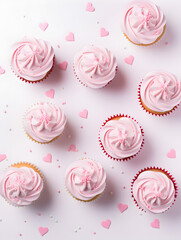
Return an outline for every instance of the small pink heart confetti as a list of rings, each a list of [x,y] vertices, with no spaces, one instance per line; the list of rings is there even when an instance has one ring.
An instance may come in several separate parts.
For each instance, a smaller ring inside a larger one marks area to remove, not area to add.
[[[86,9],[85,10],[89,12],[94,12],[95,10],[95,9],[92,3],[88,2],[86,6]]]
[[[84,111],[79,112],[79,116],[82,118],[83,118],[87,119],[88,114],[88,110],[86,109],[82,110]]]
[[[119,203],[118,206],[118,208],[122,214],[128,207],[128,205],[126,204]]]
[[[50,90],[45,92],[45,95],[48,97],[53,99],[54,97],[55,92],[54,89],[50,89]]]
[[[0,65],[0,74],[4,74],[5,73],[5,69],[3,69]]]
[[[4,154],[0,154],[0,162],[6,159],[8,157]]]
[[[176,153],[175,149],[171,149],[167,154],[167,157],[170,158],[176,158]]]
[[[75,40],[74,37],[74,33],[70,32],[65,38],[66,41],[74,41]]]
[[[46,162],[51,163],[52,161],[52,154],[48,153],[50,154],[47,154],[47,155],[43,157],[43,161]]]
[[[150,223],[150,226],[153,228],[160,228],[160,224],[159,219],[155,219],[154,221]]]
[[[44,31],[47,29],[48,25],[48,23],[46,22],[42,23],[40,23],[39,26],[40,29]]]
[[[124,57],[124,62],[130,65],[132,65],[134,60],[134,56],[132,55],[129,56],[125,58]]]
[[[74,152],[78,152],[78,150],[77,150],[75,145],[73,144],[71,145],[70,146],[70,147],[66,150],[70,152],[70,151]]]
[[[105,28],[101,28],[100,31],[100,36],[103,37],[110,35],[109,34],[109,33]]]
[[[46,227],[39,227],[39,229],[38,229],[40,233],[41,236],[43,236],[50,230]]]
[[[59,62],[58,66],[60,70],[64,70],[64,72],[67,68],[68,62],[66,61],[64,61],[60,63]]]
[[[111,220],[109,219],[106,220],[101,222],[102,227],[107,228],[105,229],[109,229],[111,224]]]

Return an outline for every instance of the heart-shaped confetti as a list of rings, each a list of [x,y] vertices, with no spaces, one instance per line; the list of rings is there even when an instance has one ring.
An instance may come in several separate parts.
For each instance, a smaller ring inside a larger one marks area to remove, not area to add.
[[[85,10],[89,12],[94,12],[95,10],[94,5],[93,7],[92,3],[88,2],[86,6],[86,9]]]
[[[55,92],[54,89],[50,89],[50,90],[45,92],[45,95],[48,97],[53,99],[54,97]]]
[[[88,110],[86,109],[82,110],[84,111],[79,112],[79,116],[82,118],[83,118],[87,119],[88,114]]]
[[[70,32],[65,38],[66,41],[74,41],[75,40],[74,37],[74,33]]]
[[[38,229],[41,235],[42,236],[43,236],[50,230],[46,227],[39,227],[39,229]]]
[[[124,57],[124,62],[130,65],[132,65],[134,60],[134,56],[132,55],[129,56],[125,58]]]
[[[43,157],[43,161],[46,162],[51,163],[52,161],[52,155],[50,153],[48,154],[47,155]]]
[[[122,214],[128,207],[128,205],[126,204],[119,203],[118,206],[118,208]]]
[[[67,68],[68,62],[66,61],[64,61],[60,63],[59,62],[58,66],[60,70],[64,70],[64,72]]]
[[[109,33],[105,28],[101,28],[100,31],[100,36],[103,37],[110,35],[109,34]]]
[[[40,23],[39,26],[40,29],[44,31],[47,29],[48,25],[48,23],[46,22],[42,23]]]
[[[176,158],[176,153],[175,149],[171,149],[167,154],[167,157],[170,158]]]
[[[4,74],[5,73],[5,69],[3,69],[0,65],[0,74]]]
[[[74,152],[78,152],[78,150],[77,150],[75,145],[73,144],[71,145],[70,146],[70,147],[66,150],[70,152],[70,151]]]
[[[8,157],[4,154],[0,154],[0,162],[6,159]]]
[[[159,219],[155,219],[154,221],[150,223],[151,227],[154,228],[160,228],[160,224]]]
[[[101,222],[102,227],[107,228],[105,229],[109,229],[111,224],[111,220],[109,219],[106,220]]]

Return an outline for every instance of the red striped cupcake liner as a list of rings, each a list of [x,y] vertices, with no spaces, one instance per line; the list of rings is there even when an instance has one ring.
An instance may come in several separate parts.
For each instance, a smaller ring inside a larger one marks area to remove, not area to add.
[[[142,103],[141,98],[141,93],[140,95],[141,87],[143,81],[141,81],[138,87],[138,101],[142,109],[148,113],[155,116],[160,116],[158,117],[162,116],[166,116],[170,114],[171,113],[176,110],[176,109],[179,105],[180,104],[177,105],[169,111],[161,114],[153,113],[149,111],[146,109],[145,108]]]
[[[79,81],[79,83],[86,87],[88,87],[85,83],[81,81],[76,72],[75,69],[74,64],[73,66],[73,71],[77,80]],[[115,74],[114,78],[110,81],[104,86],[102,88],[106,86],[112,82],[116,75],[118,70],[118,66],[116,66],[115,70]]]
[[[178,195],[178,187],[176,181],[173,176],[174,175],[172,175],[165,169],[159,167],[155,167],[156,166],[152,167],[147,167],[143,169],[140,170],[134,177],[131,183],[131,196],[133,199],[136,205],[141,211],[146,212],[146,210],[144,209],[139,205],[134,197],[133,192],[133,186],[135,181],[142,172],[150,170],[159,170],[166,174],[172,181],[174,185],[175,190],[175,194],[174,197],[175,197],[173,202],[169,208],[163,212],[161,213],[163,213],[169,210],[174,204]]]
[[[14,71],[12,67],[11,66],[12,71],[16,76],[18,78],[22,81],[25,82],[27,82],[31,84],[31,83],[34,84],[32,83],[37,83],[41,82],[46,79],[53,70],[55,63],[55,55],[53,59],[53,63],[52,67],[47,73],[44,78],[40,79],[41,80],[31,81],[27,80],[17,75]]]
[[[101,148],[104,154],[108,157],[113,160],[120,161],[127,161],[134,158],[139,153],[143,147],[144,143],[144,132],[142,128],[136,120],[132,117],[128,115],[122,114],[115,114],[117,115],[113,115],[109,117],[104,121],[99,130],[98,137],[98,141]],[[126,117],[131,119],[137,123],[139,125],[141,132],[143,138],[141,146],[138,152],[135,154],[131,156],[125,158],[119,159],[120,158],[115,158],[109,155],[104,148],[104,147],[100,138],[100,134],[102,127],[104,127],[107,122],[115,118],[117,118],[118,117]]]

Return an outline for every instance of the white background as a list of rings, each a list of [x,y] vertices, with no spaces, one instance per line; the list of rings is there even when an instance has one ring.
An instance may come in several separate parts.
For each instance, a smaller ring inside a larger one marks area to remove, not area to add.
[[[0,163],[0,171],[15,162],[24,161],[33,163],[38,166],[44,175],[46,182],[45,188],[39,200],[29,207],[17,208],[10,206],[0,197],[0,240],[26,240],[53,239],[74,240],[145,239],[149,240],[154,239],[175,240],[180,239],[181,229],[181,214],[180,187],[181,183],[180,166],[181,152],[180,143],[181,129],[180,125],[181,113],[181,106],[169,116],[163,117],[151,116],[141,109],[137,100],[137,92],[138,84],[148,71],[165,70],[173,73],[180,79],[181,49],[181,33],[180,29],[181,17],[180,11],[181,5],[179,0],[155,0],[165,13],[167,21],[167,27],[165,35],[158,45],[150,47],[138,47],[128,42],[121,33],[120,25],[121,11],[128,0],[92,1],[96,12],[85,12],[87,1],[82,0],[72,1],[51,0],[11,1],[1,1],[0,26],[0,65],[6,70],[6,74],[0,76],[0,154],[6,154],[8,159]],[[174,206],[166,213],[158,215],[150,213],[141,213],[132,200],[130,192],[130,183],[137,171],[147,166],[158,166],[167,169],[176,178],[179,188],[179,194]],[[104,156],[98,144],[97,136],[100,125],[108,116],[119,113],[129,114],[137,120],[143,128],[145,133],[145,144],[139,155],[133,160],[126,162],[116,162]],[[10,47],[15,42],[20,40],[25,36],[41,38],[50,42],[54,48],[56,56],[56,64],[52,74],[44,81],[37,84],[31,84],[20,81],[12,72],[9,65],[10,61]],[[72,69],[74,54],[88,44],[102,45],[110,49],[117,59],[118,65],[118,73],[113,82],[103,89],[95,90],[83,87],[74,77]],[[73,161],[85,156],[84,152],[87,152],[86,156],[101,162],[107,173],[107,188],[103,198],[91,203],[82,203],[70,197],[64,187],[64,175],[66,167]],[[26,136],[23,130],[22,123],[23,114],[30,105],[40,101],[49,101],[57,104],[66,112],[68,123],[63,136],[53,143],[46,145],[42,145],[31,142]],[[123,59],[131,54],[136,58],[132,66],[125,64]],[[177,159],[168,159],[166,155],[171,148],[175,148],[177,155]],[[68,61],[67,71],[58,70],[57,63],[64,61]],[[120,203],[126,203],[129,207],[122,215],[116,206]],[[99,31],[101,27],[105,27],[109,31],[110,35],[101,39]],[[46,163],[41,160],[47,153],[51,153],[53,157],[53,163]],[[109,230],[102,227],[100,222],[109,218],[112,222]],[[160,229],[151,228],[150,223],[157,217],[160,221]],[[75,42],[66,42],[65,37],[69,32],[73,32],[75,36]],[[52,88],[55,90],[55,99],[45,97],[45,92]],[[38,230],[40,226],[49,228],[49,232],[41,238]],[[88,109],[88,119],[82,119],[77,114],[84,109]],[[42,22],[48,22],[49,26],[44,33],[38,26]],[[76,145],[78,152],[67,152],[68,147],[72,144]],[[57,193],[58,189],[62,193]],[[41,216],[36,215],[40,212]],[[65,100],[66,104],[62,105]]]

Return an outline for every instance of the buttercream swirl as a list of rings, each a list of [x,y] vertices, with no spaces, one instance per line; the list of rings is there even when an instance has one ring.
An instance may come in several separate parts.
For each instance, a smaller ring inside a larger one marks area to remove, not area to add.
[[[23,167],[19,168],[12,167],[7,169],[0,174],[0,194],[11,204],[15,206],[22,206],[29,205],[34,201],[38,199],[43,188],[43,182],[39,174],[36,172],[31,168],[27,167]]]
[[[75,56],[74,61],[74,65],[75,71],[80,80],[81,81],[87,86],[93,88],[99,88],[103,87],[114,78],[117,65],[115,57],[112,54],[108,49],[102,47],[90,46],[86,47]]]
[[[141,88],[140,93],[142,102],[150,109],[157,112],[166,112],[171,110],[172,109],[181,102],[181,82],[172,74],[165,72],[155,72],[151,73],[148,73],[144,79],[141,85]]]
[[[65,127],[66,121],[66,117],[62,110],[57,106],[53,104],[44,102],[44,103],[37,104],[32,107],[26,112],[24,120],[24,128],[27,134],[32,138],[38,142],[44,143],[49,142],[58,136],[62,133]]]
[[[148,210],[154,213],[160,213],[165,211],[171,206],[174,201],[175,197],[175,190],[173,182],[167,177],[164,173],[156,171],[149,170],[141,173],[135,181],[133,185],[133,195],[139,206],[143,208],[144,210]]]
[[[71,164],[68,168],[66,172],[66,176],[65,183],[68,190],[74,197],[80,200],[87,201],[89,201],[103,192],[106,186],[106,174],[100,163],[94,161],[89,159],[85,159],[77,161],[76,161]]]
[[[107,122],[100,130],[100,139],[104,148],[105,151],[112,157],[118,159],[126,158],[132,156],[137,153],[140,149],[142,144],[143,139],[140,126],[135,121],[128,117],[121,117],[118,119],[114,119],[107,121]]]
[[[134,1],[129,4],[123,14],[122,25],[122,30],[128,37],[133,43],[138,44],[146,44],[144,45],[150,44],[156,41],[159,36],[163,33],[166,22],[165,16],[159,7],[152,3],[147,1]]]
[[[37,81],[43,79],[46,75],[51,69],[53,65],[54,51],[53,47],[47,42],[43,40],[39,39],[31,38],[26,38],[21,41],[16,43],[13,45],[12,50],[11,65],[16,75],[17,75],[24,79],[31,81]]]

